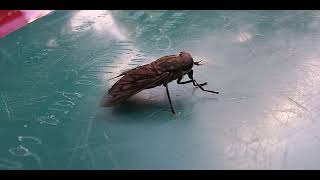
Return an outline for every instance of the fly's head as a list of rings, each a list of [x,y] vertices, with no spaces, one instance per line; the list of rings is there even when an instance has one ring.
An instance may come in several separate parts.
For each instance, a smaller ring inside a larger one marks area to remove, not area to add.
[[[185,52],[180,52],[179,56],[180,58],[182,68],[183,72],[188,73],[193,68],[194,62],[192,57],[189,53]]]
[[[186,74],[192,70],[193,66],[194,65],[198,65],[196,66],[203,65],[199,63],[203,60],[195,62],[190,54],[186,52],[180,52],[180,54],[179,55],[182,66],[182,71],[183,69],[184,74]]]

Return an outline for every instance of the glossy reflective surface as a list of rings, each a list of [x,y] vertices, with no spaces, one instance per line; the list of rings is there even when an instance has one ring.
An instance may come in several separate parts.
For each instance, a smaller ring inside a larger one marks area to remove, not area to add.
[[[0,138],[0,169],[320,169],[320,156],[318,152],[320,145],[319,129],[320,61],[319,51],[320,39],[320,11],[56,11],[40,19],[0,40]],[[200,82],[208,82],[206,88],[219,91],[219,95],[207,94],[189,84],[179,86],[174,82],[169,85],[174,106],[179,115],[171,116],[164,86],[142,92],[120,107],[112,108],[101,108],[97,105],[104,93],[116,80],[106,81],[122,71],[151,61],[164,55],[175,54],[181,51],[189,51],[195,59],[205,59],[207,63],[194,69],[194,77]]]

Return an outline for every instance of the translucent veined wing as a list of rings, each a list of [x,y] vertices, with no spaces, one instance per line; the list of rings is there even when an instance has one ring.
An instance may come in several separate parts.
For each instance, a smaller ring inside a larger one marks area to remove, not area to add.
[[[100,103],[100,105],[106,107],[115,105],[124,101],[134,95],[145,89],[150,87],[154,87],[160,85],[168,78],[169,78],[170,74],[169,72],[160,72],[154,67],[150,65],[144,65],[126,72],[126,73],[120,80],[116,82],[108,92],[102,99]]]

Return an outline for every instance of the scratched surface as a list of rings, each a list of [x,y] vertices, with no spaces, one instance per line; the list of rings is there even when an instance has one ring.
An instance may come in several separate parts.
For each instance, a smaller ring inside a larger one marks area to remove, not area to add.
[[[0,169],[320,169],[320,116],[320,11],[57,11],[0,40]],[[206,59],[205,65],[195,68],[194,77],[200,82],[208,81],[208,89],[219,91],[219,95],[207,94],[189,84],[179,86],[174,82],[169,85],[174,106],[179,115],[171,116],[164,86],[142,92],[120,107],[112,108],[98,108],[100,99],[108,88],[115,82],[106,80],[125,70],[151,61],[163,55],[175,54],[181,51],[188,51],[197,59]]]

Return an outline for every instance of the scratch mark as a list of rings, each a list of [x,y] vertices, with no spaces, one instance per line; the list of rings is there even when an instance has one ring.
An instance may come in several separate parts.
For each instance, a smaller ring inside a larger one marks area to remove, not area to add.
[[[85,137],[84,140],[85,143],[88,143],[89,135],[90,137],[93,122],[92,120],[89,120],[88,127],[87,128],[87,132]]]
[[[100,62],[110,64],[108,63],[113,63],[115,61],[108,59],[101,59]]]
[[[98,75],[83,75],[79,78],[86,79],[95,79],[95,80],[99,78]]]
[[[41,169],[42,167],[42,165],[40,157],[36,154],[31,152],[25,147],[21,145],[15,148],[10,148],[9,151],[12,155],[19,157],[23,157],[32,156],[37,162]]]
[[[67,80],[71,80],[69,79],[72,74],[76,76],[77,78],[78,74],[78,71],[73,69],[71,69],[71,71],[67,73],[66,77],[64,78]]]
[[[112,155],[112,153],[108,148],[107,151],[107,155],[111,161],[112,164],[115,169],[116,167],[117,169],[118,165],[117,161],[115,161]]]
[[[147,59],[138,58],[134,58],[136,59],[131,59],[131,61],[138,62],[143,62]]]
[[[81,68],[77,69],[80,71],[84,70],[94,64],[100,61],[100,57],[96,57],[98,58],[93,58],[89,60],[88,61],[88,62],[79,67]],[[111,48],[112,50],[112,48],[115,43],[116,42],[112,41],[109,46],[105,51],[106,51],[108,52]]]
[[[49,97],[47,96],[43,96],[39,97],[31,98],[28,100],[33,100],[31,101],[36,100],[37,100]]]
[[[17,161],[13,161],[6,159],[0,159],[0,167],[5,168],[11,170],[21,169],[23,166],[23,164]]]
[[[43,99],[38,98],[40,99],[37,99],[38,101],[31,102],[20,105],[15,106],[17,105],[11,105],[14,106],[14,108],[20,108],[21,107],[33,105],[39,103],[44,102],[45,99],[41,98]],[[30,98],[28,101],[31,100]]]
[[[69,110],[64,110],[50,107],[48,109],[56,111],[64,112],[62,113],[67,114],[69,113]]]
[[[56,93],[61,93],[64,97],[69,99],[70,100],[75,100],[77,98],[82,98],[83,96],[81,94],[76,92],[72,93],[68,93],[63,91],[64,92],[56,91]],[[74,96],[76,97],[67,96],[70,95]]]
[[[103,74],[113,73],[113,72],[102,70],[104,69],[99,69],[101,70],[87,70],[87,72],[100,73],[101,72]]]
[[[36,121],[37,121],[41,124],[45,123],[46,124],[53,125],[55,126],[59,124],[60,122],[59,120],[55,118],[55,115],[48,115],[44,116],[41,116],[37,118],[36,117]],[[53,121],[54,122],[49,122],[49,121]]]
[[[61,61],[66,57],[66,55],[62,55],[61,57],[56,60],[56,61],[52,63],[50,67],[53,67],[54,66]]]
[[[134,42],[129,40],[127,41],[118,41],[118,43],[132,43]]]
[[[78,147],[85,146],[83,147],[88,147],[88,140],[91,132],[92,126],[93,121],[89,120],[86,133],[84,138],[83,139],[84,142],[83,143],[82,141],[83,145],[81,145],[81,139],[80,141],[76,146],[76,147],[72,149],[74,149],[69,160],[69,162],[67,166],[68,167],[70,167],[71,163],[72,164],[75,154],[78,151],[76,150],[80,148]]]
[[[2,89],[2,95],[6,109],[8,116],[10,120],[11,121],[12,121],[9,109],[8,108],[7,101],[5,97],[4,91]]]
[[[104,67],[117,68],[117,66],[109,65],[93,65],[95,66],[91,66],[95,68],[100,67]]]
[[[95,167],[95,162],[93,156],[93,154],[89,147],[85,149],[87,150],[86,151],[90,160],[92,168],[94,169]]]
[[[35,143],[37,144],[42,144],[42,141],[40,139],[30,136],[18,136],[18,140],[21,142],[25,139],[29,139],[37,142]]]
[[[225,100],[233,100],[246,99],[250,97],[245,96],[241,96],[239,97],[226,98]]]
[[[104,87],[104,85],[99,84],[101,85],[96,85],[94,82],[87,80],[82,79],[81,81],[81,79],[77,81],[73,84],[80,85],[82,85],[94,87],[94,86],[97,87]]]
[[[301,104],[289,97],[286,97],[293,102],[293,103],[306,111],[310,112],[310,110],[309,110],[305,107],[301,105]]]
[[[54,105],[66,107],[70,107],[73,108],[73,106],[77,105],[73,102],[68,100],[67,101],[65,100],[61,100],[56,102],[55,101]]]
[[[81,144],[83,145],[78,145],[72,148],[67,148],[66,151],[77,151],[77,150],[86,148],[90,145],[86,144]]]

